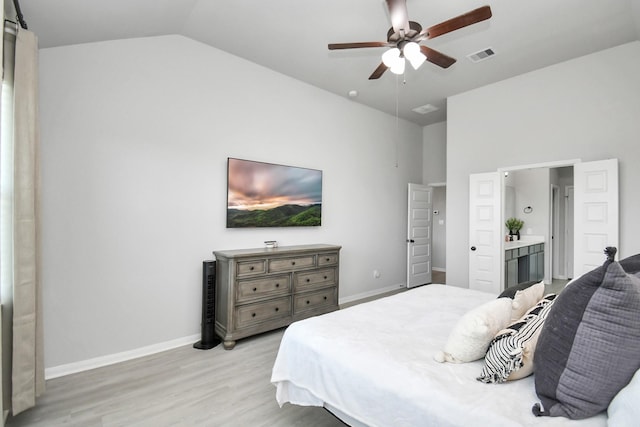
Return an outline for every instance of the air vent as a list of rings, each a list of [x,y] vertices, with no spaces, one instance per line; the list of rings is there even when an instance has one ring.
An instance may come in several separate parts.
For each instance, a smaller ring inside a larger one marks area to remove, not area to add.
[[[430,104],[427,104],[422,106],[414,108],[412,111],[413,111],[420,114],[427,114],[438,110],[439,108],[436,107]]]
[[[467,55],[467,58],[471,61],[475,63],[485,60],[495,55],[495,51],[491,48],[486,48],[486,49]]]

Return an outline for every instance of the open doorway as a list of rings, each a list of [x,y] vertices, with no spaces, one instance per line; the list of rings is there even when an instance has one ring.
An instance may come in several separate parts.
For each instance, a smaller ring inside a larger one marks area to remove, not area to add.
[[[433,230],[432,237],[433,235],[432,244],[433,251],[432,264],[432,282],[446,284],[446,184],[431,184],[433,191],[433,220],[432,224]]]
[[[573,221],[568,221],[567,216],[568,207],[564,196],[568,188],[573,186],[573,166],[561,166],[559,167],[536,167],[509,171],[505,173],[504,184],[504,219],[514,217],[523,221],[522,238],[538,237],[545,242],[545,256],[544,278],[547,285],[551,285],[555,282],[561,287],[573,273],[567,271],[567,251],[573,247]]]

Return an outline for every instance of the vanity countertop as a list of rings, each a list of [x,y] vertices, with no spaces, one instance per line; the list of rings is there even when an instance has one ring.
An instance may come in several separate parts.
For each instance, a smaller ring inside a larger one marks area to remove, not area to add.
[[[505,242],[504,245],[504,250],[508,250],[537,244],[545,242],[544,237],[540,236],[532,236],[524,235],[526,236],[521,236],[521,240]]]

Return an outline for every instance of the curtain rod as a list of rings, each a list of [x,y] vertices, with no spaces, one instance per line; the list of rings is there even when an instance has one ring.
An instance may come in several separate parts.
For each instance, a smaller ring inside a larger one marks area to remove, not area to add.
[[[19,0],[13,0],[14,7],[16,12],[18,21],[23,29],[28,29],[27,23],[24,19],[19,2]]]

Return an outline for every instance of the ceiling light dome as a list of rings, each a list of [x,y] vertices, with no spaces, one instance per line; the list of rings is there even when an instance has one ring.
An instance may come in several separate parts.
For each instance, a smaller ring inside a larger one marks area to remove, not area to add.
[[[422,53],[420,48],[418,44],[414,42],[407,42],[403,48],[403,52],[404,56],[408,59],[414,69],[416,70],[426,61],[426,56]]]
[[[404,62],[400,56],[401,52],[398,48],[392,48],[383,53],[382,58],[383,63],[388,67],[392,68],[399,62]]]

